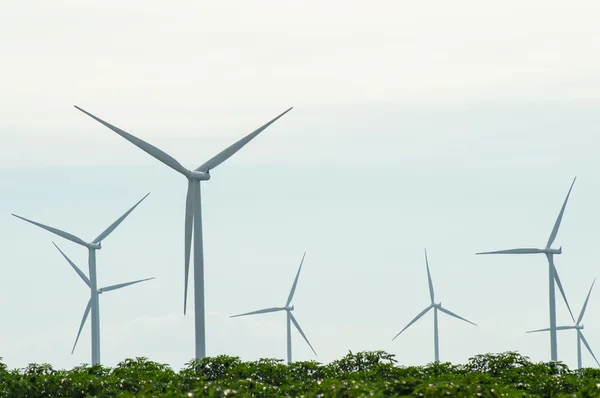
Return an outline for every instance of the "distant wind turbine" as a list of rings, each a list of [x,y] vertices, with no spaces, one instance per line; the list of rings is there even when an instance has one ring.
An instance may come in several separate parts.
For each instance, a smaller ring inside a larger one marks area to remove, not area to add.
[[[151,280],[156,278],[152,277],[151,278],[147,278],[130,282],[122,283],[108,286],[97,289],[96,294],[96,302],[100,303],[99,302],[99,295],[105,292],[116,290],[132,285],[146,281]],[[91,284],[90,280],[60,248],[53,242],[54,245],[81,278],[92,291]],[[73,346],[71,354],[73,354],[82,330],[84,326],[90,311],[92,307],[92,301],[91,297],[87,304],[77,335],[75,342]]]
[[[88,248],[89,278],[89,285],[91,293],[90,303],[91,317],[92,365],[100,363],[100,343],[99,310],[97,281],[96,262],[96,250],[101,249],[101,242],[110,235],[129,214],[151,193],[148,193],[131,208],[115,221],[91,242],[87,242],[80,238],[72,234],[25,218],[12,213],[12,215],[73,242]]]
[[[171,156],[150,144],[107,122],[76,106],[74,107],[115,132],[139,148],[158,160],[186,177],[188,181],[188,185],[186,201],[185,228],[185,269],[184,292],[184,314],[186,313],[190,255],[193,229],[194,265],[194,298],[195,320],[195,352],[196,358],[204,358],[206,354],[205,329],[204,265],[203,254],[200,182],[210,180],[210,171],[225,161],[273,123],[293,108],[290,108],[258,129],[238,141],[216,155],[194,170],[187,169]]]
[[[291,327],[292,322],[309,346],[315,355],[317,355],[293,314],[294,306],[289,306],[292,300],[295,292],[301,269],[306,253],[304,253],[298,270],[288,297],[284,307],[273,307],[236,315],[230,316],[230,318],[239,317],[249,315],[259,314],[283,311],[286,311],[287,319],[287,360],[288,364],[292,362]]]
[[[573,315],[569,305],[561,282],[555,266],[553,256],[562,253],[562,246],[557,249],[552,249],[551,247],[557,235],[570,194],[577,177],[575,177],[571,185],[555,223],[545,248],[521,248],[496,251],[475,253],[478,255],[483,254],[535,254],[544,253],[547,259],[549,266],[549,301],[550,323],[551,361],[557,361],[557,338],[556,319],[555,296],[555,282],[557,284],[571,316],[573,319]]]
[[[573,326],[559,326],[555,329],[560,330],[564,330],[575,329],[577,332],[577,353],[578,369],[582,368],[581,342],[583,342],[587,349],[594,359],[600,367],[600,363],[597,359],[592,350],[584,336],[582,331],[584,327],[581,323],[586,310],[587,306],[595,280],[594,279],[580,313],[577,320],[573,319],[575,323]],[[526,332],[531,333],[546,331],[550,331],[550,328],[535,330]]]
[[[401,330],[391,341],[395,340],[398,336],[419,319],[432,309],[434,310],[434,349],[435,363],[439,362],[439,346],[438,323],[438,310],[451,316],[476,326],[476,324],[442,307],[441,302],[436,304],[434,294],[434,290],[427,257],[427,252],[425,249],[425,256],[429,288],[431,304],[420,313]]]

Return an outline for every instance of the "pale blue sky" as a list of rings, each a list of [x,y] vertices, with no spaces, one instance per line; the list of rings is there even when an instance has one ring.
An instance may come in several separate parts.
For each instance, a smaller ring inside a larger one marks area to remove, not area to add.
[[[315,358],[297,333],[293,333],[294,359],[330,361],[350,351],[383,349],[395,354],[402,364],[425,364],[433,359],[433,319],[430,313],[392,343],[390,339],[429,303],[423,248],[427,247],[437,299],[447,308],[480,325],[476,327],[440,316],[441,359],[461,363],[476,353],[518,350],[536,360],[549,360],[549,336],[523,333],[548,324],[547,267],[543,256],[475,257],[477,251],[545,244],[573,176],[578,176],[556,244],[564,249],[555,261],[574,311],[578,313],[598,267],[592,248],[597,245],[598,147],[600,91],[599,6],[594,2],[509,1],[494,9],[473,1],[411,5],[397,2],[230,2],[226,5],[191,2],[169,5],[156,1],[92,4],[61,0],[49,7],[28,1],[0,5],[0,46],[3,52],[0,105],[0,243],[4,275],[0,280],[0,354],[11,368],[42,361],[66,368],[90,360],[88,323],[73,356],[69,354],[89,294],[85,286],[52,245],[52,239],[85,270],[86,250],[9,216],[13,212],[92,239],[147,192],[151,194],[105,242],[97,257],[100,286],[155,275],[156,280],[101,296],[102,362],[111,366],[126,357],[145,356],[178,368],[193,356],[193,317],[183,317],[183,216],[186,180],[72,107],[74,103],[165,150],[191,169],[290,106],[295,108],[211,174],[213,179],[203,185],[208,354],[236,354],[246,360],[285,356],[285,318],[281,313],[228,320],[229,315],[284,303],[303,252],[308,251],[294,301],[295,314],[319,356]],[[594,291],[585,319],[585,336],[600,355],[600,300]],[[559,359],[575,366],[575,334],[559,333]],[[565,306],[558,302],[559,324],[570,321]],[[586,352],[583,364],[593,364]]]

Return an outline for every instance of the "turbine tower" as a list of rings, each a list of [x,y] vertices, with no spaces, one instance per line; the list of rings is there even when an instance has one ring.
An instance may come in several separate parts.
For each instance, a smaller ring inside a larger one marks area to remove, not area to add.
[[[91,317],[92,365],[100,363],[99,307],[98,298],[96,263],[96,251],[102,248],[101,242],[110,235],[127,216],[151,193],[148,193],[131,208],[115,221],[91,242],[87,242],[80,238],[72,234],[28,219],[12,213],[12,215],[80,245],[85,246],[88,250],[89,276],[89,283],[91,294],[90,300],[91,312]]]
[[[562,246],[557,249],[551,247],[557,235],[570,194],[577,177],[575,177],[570,187],[547,243],[544,248],[521,248],[496,251],[475,253],[478,255],[483,254],[537,254],[544,253],[548,261],[549,277],[549,303],[550,325],[551,360],[557,362],[557,337],[555,299],[555,282],[557,284],[571,316],[573,319],[573,315],[568,302],[554,263],[554,255],[562,254]]]
[[[304,253],[298,270],[289,294],[289,295],[284,307],[273,307],[236,315],[230,316],[230,318],[239,317],[249,315],[259,314],[283,311],[286,311],[287,321],[287,361],[289,365],[292,361],[292,353],[291,330],[291,324],[292,322],[309,346],[315,355],[317,355],[314,349],[307,338],[293,314],[294,306],[290,306],[292,300],[295,292],[300,273],[305,256],[306,253]]]
[[[451,316],[477,326],[476,324],[442,307],[441,302],[436,304],[435,301],[434,290],[427,257],[427,252],[425,248],[425,256],[429,288],[431,304],[420,313],[401,330],[391,341],[395,340],[398,336],[430,310],[434,309],[434,349],[435,363],[439,362],[439,345],[438,322],[438,310]]]
[[[290,108],[258,129],[241,139],[193,170],[188,169],[183,166],[175,159],[161,150],[146,142],[102,120],[79,107],[74,107],[115,132],[139,148],[171,168],[185,176],[188,182],[185,211],[185,243],[184,254],[185,262],[184,299],[184,315],[187,308],[187,294],[189,274],[189,267],[192,237],[192,227],[193,229],[194,267],[194,299],[195,321],[195,358],[204,358],[206,354],[205,331],[204,265],[203,253],[200,182],[210,180],[210,171],[225,161],[273,123],[293,108]]]
[[[123,283],[112,285],[97,289],[96,293],[96,302],[100,303],[99,302],[99,295],[105,292],[116,290],[132,285],[146,281],[151,280],[156,278],[152,277],[151,278],[147,278],[130,282]],[[90,280],[60,248],[53,242],[54,245],[67,261],[88,287],[90,287],[91,293],[94,294],[91,288],[91,284]],[[92,300],[91,297],[87,304],[77,335],[75,342],[73,346],[71,354],[73,354],[82,330],[84,326],[92,306]]]
[[[600,367],[600,363],[597,359],[587,341],[583,335],[582,331],[584,327],[581,323],[591,294],[591,292],[595,282],[595,279],[594,279],[580,313],[577,320],[573,319],[575,323],[573,326],[559,326],[555,329],[560,330],[564,330],[575,329],[577,332],[577,357],[578,369],[582,369],[581,343],[583,343],[598,365]],[[550,331],[550,328],[535,330],[526,332],[531,333],[546,331]]]

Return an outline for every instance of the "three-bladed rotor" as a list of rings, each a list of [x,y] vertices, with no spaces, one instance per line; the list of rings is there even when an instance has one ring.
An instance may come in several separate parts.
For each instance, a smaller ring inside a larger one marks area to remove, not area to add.
[[[228,147],[211,158],[200,166],[193,170],[185,168],[180,162],[165,152],[143,140],[105,121],[77,106],[74,107],[115,132],[145,152],[166,165],[184,175],[188,180],[188,188],[186,196],[186,204],[184,228],[185,243],[184,252],[184,265],[185,269],[184,284],[184,314],[186,313],[187,307],[187,296],[189,276],[189,268],[191,253],[192,231],[195,215],[199,209],[200,189],[198,183],[210,179],[210,171],[228,159],[264,130],[292,109],[291,107],[270,121]]]
[[[286,311],[287,314],[297,330],[301,335],[304,339],[315,355],[317,355],[316,352],[309,341],[306,336],[292,312],[294,309],[294,305],[290,306],[290,304],[293,299],[296,289],[300,273],[302,267],[306,252],[305,252],[303,256],[299,267],[286,302],[285,306],[281,307],[274,307],[262,309],[245,313],[229,316],[232,318],[250,315],[262,314],[275,312]]]

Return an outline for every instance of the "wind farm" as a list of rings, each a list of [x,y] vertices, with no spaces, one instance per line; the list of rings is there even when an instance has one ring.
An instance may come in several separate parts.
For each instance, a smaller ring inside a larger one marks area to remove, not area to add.
[[[131,396],[148,397],[409,397],[599,397],[600,363],[600,296],[593,291],[600,267],[596,254],[600,232],[600,41],[600,3],[589,0],[575,3],[501,2],[492,7],[481,2],[339,2],[191,2],[183,4],[138,0],[95,3],[58,0],[49,5],[26,0],[3,4],[0,20],[2,65],[0,107],[0,260],[0,396],[19,398]]]

